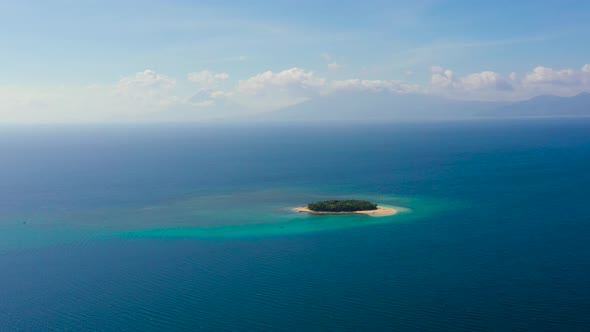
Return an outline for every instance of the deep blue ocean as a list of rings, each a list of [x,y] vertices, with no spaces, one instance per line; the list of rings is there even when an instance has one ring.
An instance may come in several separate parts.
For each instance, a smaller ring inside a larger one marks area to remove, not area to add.
[[[540,119],[534,120],[440,122],[348,125],[232,125],[0,126],[0,331],[519,331],[590,331],[590,119]],[[289,209],[323,198],[364,198],[400,209],[400,214],[387,217],[353,216],[308,216]]]

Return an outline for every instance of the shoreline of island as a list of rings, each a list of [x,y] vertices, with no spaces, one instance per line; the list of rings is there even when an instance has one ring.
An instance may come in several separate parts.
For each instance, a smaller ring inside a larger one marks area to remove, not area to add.
[[[314,215],[345,215],[362,214],[372,216],[389,216],[397,214],[399,210],[389,207],[381,206],[377,206],[377,209],[371,210],[365,210],[340,212],[320,211],[315,211],[311,210],[306,206],[292,208],[293,211],[301,213],[306,213]]]

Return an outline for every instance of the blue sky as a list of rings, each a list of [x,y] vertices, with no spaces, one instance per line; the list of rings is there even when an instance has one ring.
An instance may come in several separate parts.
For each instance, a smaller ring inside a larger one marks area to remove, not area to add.
[[[582,1],[325,1],[9,1],[0,2],[0,66],[0,116],[17,119],[25,112],[23,120],[39,118],[31,108],[44,108],[43,118],[85,120],[73,108],[84,100],[116,98],[141,99],[135,106],[131,100],[111,100],[103,106],[144,114],[138,110],[147,107],[154,113],[156,106],[188,110],[187,99],[200,108],[224,105],[244,105],[251,109],[269,110],[334,91],[342,86],[387,89],[397,92],[435,93],[453,97],[465,96],[471,99],[524,99],[540,93],[571,94],[587,90],[590,58],[590,1]],[[116,113],[103,116],[93,113],[88,120],[112,118]],[[151,101],[144,100],[140,93],[148,94]],[[71,107],[66,117],[62,109]]]

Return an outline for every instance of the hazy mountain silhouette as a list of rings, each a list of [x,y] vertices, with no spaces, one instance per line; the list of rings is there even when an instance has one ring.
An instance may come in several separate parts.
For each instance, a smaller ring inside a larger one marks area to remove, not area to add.
[[[513,103],[489,112],[484,112],[483,115],[492,116],[515,117],[538,116],[590,116],[590,93],[585,92],[572,97],[563,97],[551,95],[541,95],[528,100]]]
[[[262,114],[260,118],[265,120],[292,121],[344,121],[414,119],[433,119],[456,118],[487,117],[560,116],[583,116],[590,115],[590,93],[584,93],[571,97],[563,97],[547,95],[536,97],[529,100],[511,103],[507,102],[487,102],[454,100],[442,97],[423,94],[400,94],[383,91],[346,91],[319,97],[272,112]]]

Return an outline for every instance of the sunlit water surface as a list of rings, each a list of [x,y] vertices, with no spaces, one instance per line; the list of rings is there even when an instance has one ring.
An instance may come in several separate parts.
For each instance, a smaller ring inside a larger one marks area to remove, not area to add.
[[[590,177],[590,120],[535,120],[529,121],[463,122],[346,126],[230,126],[0,127],[0,326],[2,331],[38,331],[211,330],[230,331],[325,330],[550,331],[585,331],[590,324],[590,215],[587,211]],[[311,216],[289,210],[308,202],[332,198],[361,198],[400,209],[395,216]]]

